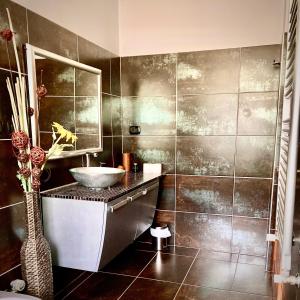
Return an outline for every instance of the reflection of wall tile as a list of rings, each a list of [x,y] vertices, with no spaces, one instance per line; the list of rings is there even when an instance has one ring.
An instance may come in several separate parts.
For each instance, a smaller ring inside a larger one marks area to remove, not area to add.
[[[121,98],[117,96],[113,96],[104,94],[102,94],[102,113],[103,131],[103,135],[106,136],[118,136],[122,135],[121,116],[122,116],[121,105]]]
[[[267,93],[246,93],[240,94],[239,103],[238,130],[238,134],[243,135],[274,135],[276,128],[277,102],[278,94],[277,92],[271,92]]]
[[[175,135],[176,131],[176,100],[174,96],[167,97],[122,97],[123,117],[123,126],[125,135],[129,135],[129,125],[139,125],[141,128],[141,135]]]
[[[0,18],[1,30],[8,27],[8,21],[6,9],[7,8],[9,9],[15,33],[16,42],[21,66],[21,71],[24,72],[24,58],[22,50],[22,45],[28,42],[26,23],[26,9],[15,3],[11,1],[5,0],[1,0],[0,13]],[[1,37],[0,42],[0,67],[8,69],[17,70],[15,56],[12,42],[8,43],[8,45]]]
[[[238,98],[237,94],[228,94],[206,95],[199,95],[183,96],[178,98],[177,126],[178,130],[178,135],[234,135],[236,132],[237,108],[238,104]]]
[[[107,93],[111,92],[110,84],[111,86],[110,77],[110,60],[112,56],[112,53],[100,47],[85,39],[78,37],[78,42],[79,60],[80,62],[97,68],[102,71],[102,92]]]
[[[154,223],[159,224],[166,224],[170,230],[171,234],[171,236],[172,237],[168,238],[168,242],[170,245],[174,245],[175,231],[175,212],[168,211],[164,211],[156,210],[154,218]]]
[[[111,96],[112,114],[112,132],[114,136],[117,136],[122,135],[122,112],[121,97],[113,96]]]
[[[197,52],[179,53],[178,58],[177,79],[178,77],[178,92],[181,94],[215,93],[238,93],[238,83],[240,64],[240,54],[239,49],[227,49],[225,50],[201,51]]]
[[[52,132],[51,126],[54,121],[60,124],[70,131],[75,132],[74,108],[74,97],[45,97],[40,101],[39,120],[39,126],[41,131],[47,131]]]
[[[233,191],[233,178],[217,178],[193,176],[177,176],[176,187],[176,211],[182,211],[217,214],[232,214],[232,205],[233,199],[232,195]]]
[[[76,69],[75,70],[75,95],[78,96],[98,96],[98,77],[97,75],[84,70]]]
[[[1,235],[0,244],[0,262],[1,260],[0,269],[0,274],[10,269],[16,265],[20,262],[20,250],[22,242],[25,236],[24,204],[19,204],[11,207],[0,210],[0,237]]]
[[[75,100],[75,115],[76,129],[76,133],[93,134],[98,134],[99,132],[99,116],[98,114],[99,110],[98,103],[98,99],[95,97],[76,97]]]
[[[235,147],[234,143],[235,137],[214,136],[204,136],[202,137],[178,137],[177,140],[177,164],[176,162],[177,173],[182,174],[209,175],[233,175],[234,157]]]
[[[161,55],[154,55],[130,57],[124,57],[121,62],[122,82],[122,96],[154,96],[175,95],[176,91],[176,76],[175,72],[176,68],[176,55],[172,54],[163,54]]]
[[[1,197],[0,198],[0,207],[7,206],[19,202],[23,201],[22,190],[16,177],[17,169],[17,163],[16,159],[13,154],[12,148],[11,141],[7,140],[8,141],[0,141],[0,193]]]
[[[163,170],[169,173],[174,173],[175,153],[175,138],[173,137],[124,137],[123,145],[124,149],[124,152],[128,152],[135,153],[136,159],[141,165],[143,162],[154,163],[163,163]]]
[[[237,139],[237,145],[236,168],[236,176],[257,177],[271,177],[272,175],[274,144],[274,137],[268,136],[238,136]]]
[[[10,134],[12,133],[13,129],[11,119],[12,112],[11,107],[10,100],[6,85],[6,79],[7,77],[11,78],[11,73],[7,71],[1,70],[0,71],[0,102],[0,138],[4,138],[5,139],[10,138]]]
[[[103,132],[103,136],[110,136],[112,135],[112,131],[111,114],[111,97],[110,95],[102,94],[102,114]]]
[[[120,57],[115,57],[111,59],[111,94],[120,96],[121,94],[120,69]]]
[[[74,68],[64,63],[52,60],[46,59],[37,59],[36,62],[36,76],[38,86],[41,82],[46,86],[47,90],[47,96],[74,96]],[[42,80],[40,79],[42,75]]]
[[[240,252],[242,254],[262,256],[266,255],[266,239],[268,220],[264,219],[259,219],[239,217],[233,217],[233,252]]]
[[[160,184],[158,197],[157,204],[157,208],[161,210],[175,210],[175,176],[173,175],[166,175],[160,178]]]
[[[271,193],[271,180],[257,179],[245,179],[241,178],[235,181],[234,206],[234,214],[244,216],[262,218],[268,218],[269,214],[269,208]]]
[[[113,137],[113,150],[114,158],[114,167],[119,167],[117,166],[122,165],[122,137]]]
[[[278,90],[279,81],[280,69],[273,66],[272,64],[274,60],[280,61],[281,45],[269,45],[267,46],[263,46],[243,48],[241,50],[241,62],[240,85],[240,92],[252,92],[274,91]]]
[[[223,216],[212,215],[193,213],[186,213],[176,212],[176,244],[179,246],[191,247],[208,249],[217,251],[221,251],[230,252],[231,248],[230,246],[232,234],[231,217]]]
[[[78,139],[76,142],[76,150],[86,149],[91,148],[99,148],[99,136],[94,134],[77,134],[75,135],[79,138]]]
[[[78,59],[77,54],[77,36],[73,33],[39,15],[36,14],[28,9],[28,21],[29,39],[29,43],[40,48],[47,50],[71,59],[76,60]]]

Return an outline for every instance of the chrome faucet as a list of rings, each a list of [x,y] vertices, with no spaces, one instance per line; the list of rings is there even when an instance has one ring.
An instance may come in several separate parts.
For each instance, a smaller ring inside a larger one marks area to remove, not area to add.
[[[90,167],[90,157],[92,153],[88,152],[85,154],[86,159],[85,163],[86,161],[86,167]]]
[[[98,153],[87,152],[86,151],[85,156],[86,167],[90,167],[91,155],[93,155],[93,157],[97,157],[98,155]]]

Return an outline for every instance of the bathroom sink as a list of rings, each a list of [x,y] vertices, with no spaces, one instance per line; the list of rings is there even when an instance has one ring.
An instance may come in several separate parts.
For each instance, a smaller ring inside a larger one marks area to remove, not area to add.
[[[124,170],[116,168],[104,167],[79,167],[77,168],[73,168],[69,170],[76,181],[82,185],[87,187],[96,188],[103,188],[107,187],[112,186],[121,180],[125,174]]]

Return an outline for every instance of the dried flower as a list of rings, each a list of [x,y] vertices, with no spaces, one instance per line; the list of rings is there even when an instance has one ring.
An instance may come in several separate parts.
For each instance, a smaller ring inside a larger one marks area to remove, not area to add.
[[[32,188],[34,191],[38,191],[40,187],[41,184],[39,179],[33,178],[32,184]]]
[[[38,167],[35,166],[32,170],[32,175],[35,179],[39,179],[42,173],[42,170]]]
[[[24,178],[28,178],[31,174],[31,172],[29,168],[25,167],[21,168],[20,168],[18,172],[18,173],[24,177]]]
[[[17,131],[12,133],[12,143],[14,147],[20,150],[22,150],[26,148],[29,142],[29,138],[27,134],[23,131]]]
[[[48,93],[47,89],[44,84],[42,84],[38,86],[36,92],[38,96],[39,100],[46,96],[47,92]]]
[[[30,107],[28,107],[28,114],[30,117],[34,115],[34,108]]]
[[[22,163],[27,163],[29,160],[29,156],[28,154],[24,152],[20,152],[17,156],[17,160]]]
[[[5,29],[1,31],[0,30],[0,35],[2,38],[3,39],[7,41],[8,42],[12,40],[13,36],[13,32],[8,28]]]
[[[30,152],[30,156],[32,163],[36,166],[40,166],[45,162],[46,156],[45,152],[42,148],[38,147],[33,147]]]

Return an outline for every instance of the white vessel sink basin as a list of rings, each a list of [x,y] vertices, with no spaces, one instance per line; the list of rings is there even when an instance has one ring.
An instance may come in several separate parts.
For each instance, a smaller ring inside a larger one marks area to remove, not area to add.
[[[73,168],[69,170],[76,181],[82,185],[87,187],[94,188],[103,188],[107,187],[112,186],[118,182],[120,182],[124,175],[125,175],[125,171],[121,169],[116,168],[104,167],[79,167],[77,168]]]

